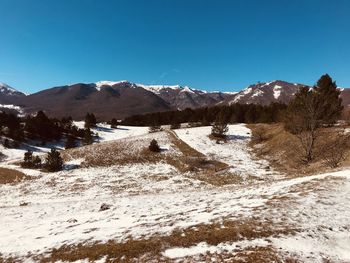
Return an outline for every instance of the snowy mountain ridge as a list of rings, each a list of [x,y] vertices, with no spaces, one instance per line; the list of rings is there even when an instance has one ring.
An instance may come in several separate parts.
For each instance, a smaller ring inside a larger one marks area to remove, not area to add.
[[[15,95],[19,93],[22,93],[20,92],[19,91],[4,83],[0,82],[0,93],[5,93],[11,95]]]

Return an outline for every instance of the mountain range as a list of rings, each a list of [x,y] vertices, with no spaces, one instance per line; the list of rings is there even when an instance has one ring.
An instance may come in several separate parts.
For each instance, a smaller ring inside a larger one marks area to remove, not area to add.
[[[297,91],[304,84],[290,83],[285,81],[278,80],[269,82],[253,84],[244,89],[239,92],[209,92],[191,88],[187,86],[173,85],[148,85],[138,84],[127,81],[120,81],[116,82],[108,81],[101,81],[94,83],[79,83],[70,85],[55,87],[43,90],[36,93],[27,95],[5,84],[0,83],[0,109],[10,111],[19,111],[22,113],[34,113],[40,110],[44,110],[46,114],[52,117],[59,117],[72,116],[75,120],[83,119],[87,112],[92,112],[101,120],[109,120],[113,118],[121,119],[131,115],[171,110],[177,109],[182,110],[186,108],[194,108],[218,105],[229,105],[235,103],[251,103],[265,105],[275,102],[288,103]],[[341,96],[343,100],[343,104],[347,106],[350,104],[350,89],[341,89]]]

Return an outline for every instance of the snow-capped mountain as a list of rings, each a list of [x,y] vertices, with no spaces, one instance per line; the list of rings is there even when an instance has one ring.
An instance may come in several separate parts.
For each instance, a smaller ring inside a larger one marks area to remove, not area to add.
[[[221,92],[209,92],[197,89],[194,89],[187,86],[173,85],[174,86],[166,85],[150,85],[136,84],[136,85],[154,93],[160,97],[164,100],[174,108],[182,110],[186,108],[195,108],[199,107],[212,106],[228,98],[232,98],[232,94],[225,93]]]
[[[0,104],[12,104],[16,103],[19,98],[24,97],[25,97],[25,94],[21,92],[20,92],[15,89],[4,83],[0,83]]]
[[[91,84],[95,86],[98,91],[101,91],[101,89],[110,87],[127,86],[130,88],[140,89],[140,88],[153,93],[165,101],[170,107],[174,109],[178,109],[182,110],[186,108],[194,108],[214,105],[226,99],[232,98],[232,93],[213,92],[209,92],[197,89],[191,88],[187,86],[175,85],[149,85],[133,83],[125,80],[123,81],[101,81]]]
[[[208,92],[201,90],[179,85],[150,85],[138,84],[124,80],[122,81],[99,81],[95,83],[81,83],[51,88],[29,95],[27,95],[12,88],[5,84],[0,84],[0,106],[0,110],[17,109],[20,105],[20,111],[24,113],[32,113],[43,109],[48,115],[56,117],[72,116],[75,119],[82,119],[87,112],[92,112],[101,120],[109,120],[112,118],[123,118],[128,116],[147,113],[189,108],[208,107],[216,105],[229,105],[235,103],[240,103],[247,104],[251,103],[265,105],[275,102],[287,103],[291,100],[302,84],[291,83],[279,80],[263,83],[253,84],[239,92]],[[342,96],[344,106],[350,105],[350,89],[342,89],[341,98]]]
[[[250,104],[256,104],[267,105],[274,102],[288,103],[292,99],[294,95],[303,84],[291,83],[279,80],[269,82],[253,84],[244,89],[236,94],[233,99],[226,102],[229,104],[237,103]]]

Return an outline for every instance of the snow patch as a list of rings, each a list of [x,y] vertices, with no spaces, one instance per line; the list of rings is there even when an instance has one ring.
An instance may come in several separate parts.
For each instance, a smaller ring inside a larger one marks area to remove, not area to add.
[[[124,80],[120,81],[116,81],[118,82],[112,81],[99,81],[95,83],[96,87],[96,90],[100,91],[102,86],[112,86],[118,84],[124,83],[128,83],[128,81],[127,80]]]
[[[275,99],[278,99],[280,97],[282,89],[283,89],[283,87],[278,85],[275,85],[273,89],[273,95]]]

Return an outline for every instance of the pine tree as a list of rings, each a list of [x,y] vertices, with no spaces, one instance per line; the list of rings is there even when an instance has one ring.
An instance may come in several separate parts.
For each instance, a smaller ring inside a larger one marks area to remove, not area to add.
[[[76,146],[76,141],[75,137],[69,134],[67,137],[67,139],[65,145],[65,149],[75,148],[77,145]]]
[[[150,151],[155,152],[160,152],[161,150],[159,146],[157,141],[154,139],[150,142],[149,149]]]
[[[153,124],[153,125],[149,127],[149,133],[152,133],[157,132],[161,130],[161,126],[156,124]]]
[[[116,129],[118,128],[118,123],[117,119],[113,118],[111,121],[111,128]]]
[[[341,114],[343,109],[342,103],[342,99],[340,97],[340,91],[337,87],[336,82],[333,82],[332,78],[327,74],[325,74],[318,80],[317,85],[313,88],[318,95],[318,101],[320,109],[320,115],[322,116],[321,120],[323,124],[333,124],[337,121]]]
[[[28,150],[28,151],[24,153],[24,158],[22,163],[21,164],[22,167],[26,168],[30,168],[32,165],[33,158],[33,154],[32,151]]]
[[[41,166],[41,160],[39,156],[33,156],[33,152],[29,150],[24,154],[24,159],[22,163],[21,164],[22,167],[27,168],[40,168]]]
[[[85,123],[84,127],[89,129],[93,127],[96,127],[97,121],[95,115],[93,113],[89,114],[91,113],[87,113],[85,117]]]
[[[63,164],[63,160],[58,151],[54,149],[51,149],[51,152],[48,153],[46,158],[45,167],[49,172],[54,172],[62,170]]]
[[[173,119],[170,126],[170,129],[180,129],[181,127],[181,123],[175,119]]]
[[[226,139],[226,135],[229,129],[225,120],[225,118],[222,112],[220,112],[213,125],[212,126],[211,135],[217,138],[224,139]]]
[[[83,144],[86,145],[92,144],[93,142],[93,138],[91,130],[88,128],[84,130]]]

